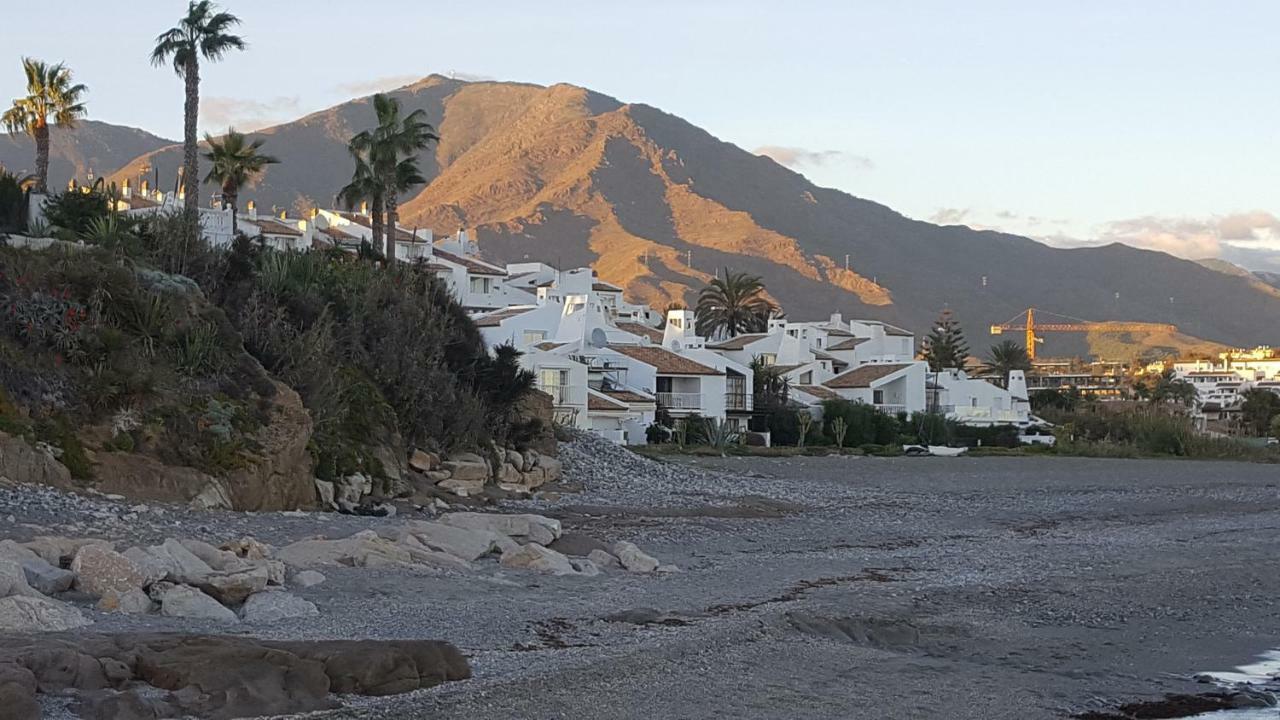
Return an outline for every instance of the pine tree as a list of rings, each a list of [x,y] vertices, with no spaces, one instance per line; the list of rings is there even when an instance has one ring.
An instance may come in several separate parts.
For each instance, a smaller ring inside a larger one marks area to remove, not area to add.
[[[969,355],[969,349],[962,329],[949,310],[944,310],[933,328],[925,338],[922,354],[932,372],[936,372],[952,368],[959,369],[964,367]]]

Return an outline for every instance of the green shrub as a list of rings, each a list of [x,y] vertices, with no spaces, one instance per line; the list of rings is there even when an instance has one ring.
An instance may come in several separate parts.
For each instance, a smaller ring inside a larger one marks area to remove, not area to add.
[[[858,446],[866,444],[886,445],[893,444],[897,441],[899,433],[899,421],[894,417],[886,414],[868,404],[841,399],[830,399],[822,403],[826,429],[829,440],[832,424],[836,418],[843,418],[846,426],[845,444]]]
[[[47,199],[44,208],[44,215],[49,223],[70,233],[69,240],[74,240],[90,230],[91,225],[97,220],[107,218],[111,213],[107,194],[95,190],[87,192],[70,190]]]

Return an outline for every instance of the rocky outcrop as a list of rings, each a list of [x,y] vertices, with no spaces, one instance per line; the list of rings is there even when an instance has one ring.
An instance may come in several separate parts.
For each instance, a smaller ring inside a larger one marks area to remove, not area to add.
[[[72,561],[70,569],[76,576],[75,584],[76,588],[96,597],[101,597],[109,591],[122,593],[143,587],[145,577],[143,573],[133,562],[123,555],[107,548],[96,545],[88,545],[79,550]]]
[[[71,605],[36,594],[35,596],[17,595],[0,598],[0,631],[24,633],[53,632],[69,630],[91,624],[80,611]]]
[[[256,439],[261,449],[252,468],[231,473],[224,481],[234,509],[253,511],[312,509],[318,505],[313,480],[313,463],[308,447],[313,427],[312,420],[296,391],[277,381],[270,411],[270,422],[259,431]]]
[[[44,636],[0,636],[0,696],[7,719],[39,720],[36,692],[62,694],[74,691],[81,700],[76,712],[86,720],[116,720],[123,717],[181,717],[224,718],[294,714],[331,709],[338,706],[333,694],[388,695],[403,693],[471,677],[470,667],[455,646],[439,641],[370,641],[276,642],[241,637],[157,634],[100,636],[80,634]]]
[[[0,478],[19,483],[36,483],[48,485],[62,489],[69,489],[73,487],[73,482],[69,471],[51,454],[35,447],[22,438],[0,432]]]
[[[195,504],[204,509],[232,509],[223,481],[193,468],[167,465],[152,457],[136,453],[122,452],[97,452],[95,456],[94,476],[96,489],[106,493],[118,494],[132,499],[181,504]]]
[[[287,619],[318,616],[320,612],[315,604],[282,590],[257,593],[247,600],[240,612],[241,619],[248,623],[272,623]]]

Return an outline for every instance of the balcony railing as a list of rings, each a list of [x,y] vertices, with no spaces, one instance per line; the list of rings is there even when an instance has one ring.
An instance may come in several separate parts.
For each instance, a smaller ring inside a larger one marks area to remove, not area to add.
[[[725,399],[725,406],[727,411],[753,411],[753,395],[748,393],[737,393],[731,392],[726,394]]]
[[[697,410],[701,409],[701,393],[695,393],[657,392],[656,395],[658,402],[668,410]]]
[[[558,407],[572,405],[573,386],[561,384],[554,384],[536,383],[537,389],[551,396],[553,400],[553,405]]]

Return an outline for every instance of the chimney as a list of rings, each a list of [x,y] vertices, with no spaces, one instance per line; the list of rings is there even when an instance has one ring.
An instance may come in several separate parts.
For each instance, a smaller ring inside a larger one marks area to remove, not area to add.
[[[363,216],[369,216],[369,205],[367,201],[362,201],[359,210],[359,214]]]
[[[253,199],[247,202],[247,209],[248,215],[250,220],[257,220],[257,212],[256,203]]]
[[[121,197],[124,199],[129,199],[131,196],[131,184],[129,179],[125,179],[122,186],[121,191]]]
[[[145,179],[142,179],[140,188],[141,196],[146,197],[149,195],[149,181]]]
[[[843,326],[843,322],[842,313],[837,312],[831,314],[829,324],[833,327],[839,328]]]

